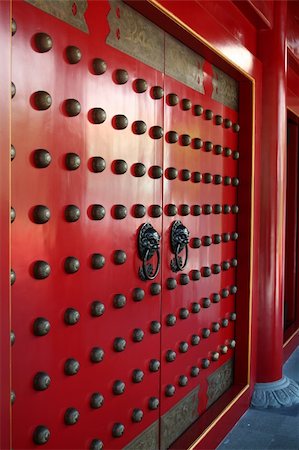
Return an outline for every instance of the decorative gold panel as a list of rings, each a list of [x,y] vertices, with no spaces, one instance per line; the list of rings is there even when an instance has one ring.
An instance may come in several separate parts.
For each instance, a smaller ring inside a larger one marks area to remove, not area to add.
[[[156,421],[151,425],[124,448],[124,450],[157,450],[159,447],[159,421]]]
[[[233,369],[234,365],[233,363],[233,359],[231,359],[220,367],[208,377],[208,387],[207,394],[208,398],[207,407],[213,404],[224,392],[228,390],[233,383]]]

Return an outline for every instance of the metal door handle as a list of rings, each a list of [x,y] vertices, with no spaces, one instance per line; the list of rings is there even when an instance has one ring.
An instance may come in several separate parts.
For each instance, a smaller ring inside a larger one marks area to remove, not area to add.
[[[138,250],[139,256],[142,261],[142,267],[139,268],[139,277],[143,280],[152,280],[158,275],[160,268],[160,234],[148,223],[144,223],[141,227],[139,231],[138,238]],[[154,270],[152,264],[148,261],[156,254],[157,256],[156,269]]]
[[[189,231],[182,223],[182,222],[178,220],[173,222],[171,229],[170,240],[171,249],[175,256],[170,262],[170,266],[173,272],[177,272],[184,269],[188,261],[188,255]],[[185,249],[185,259],[178,255]]]

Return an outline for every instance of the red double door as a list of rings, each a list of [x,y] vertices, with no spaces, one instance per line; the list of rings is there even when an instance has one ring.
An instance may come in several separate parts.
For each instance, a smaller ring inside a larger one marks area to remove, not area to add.
[[[48,11],[44,1],[13,2],[12,76],[12,300],[13,448],[90,449],[143,448],[147,450],[167,447],[233,383],[234,334],[237,252],[238,112],[214,98],[216,69],[160,30],[153,34],[150,23],[122,3],[96,2],[60,2],[61,13]],[[188,72],[192,80],[180,78],[189,62],[196,72]],[[176,51],[181,57],[181,68],[174,64]]]

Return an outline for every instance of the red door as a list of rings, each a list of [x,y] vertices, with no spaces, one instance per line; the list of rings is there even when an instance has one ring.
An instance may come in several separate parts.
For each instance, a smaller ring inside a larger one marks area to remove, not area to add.
[[[236,97],[237,89],[233,81],[139,15],[121,2],[68,2],[56,4],[42,1],[29,0],[13,3],[14,33],[12,39],[12,159],[12,255],[13,389],[16,397],[13,406],[13,449],[45,447],[56,449],[166,448],[211,404],[231,385],[234,339],[237,205],[237,107],[221,94],[221,86],[228,85]],[[186,54],[193,76],[182,79],[183,67],[177,68],[175,55]],[[184,420],[177,420],[188,410]]]

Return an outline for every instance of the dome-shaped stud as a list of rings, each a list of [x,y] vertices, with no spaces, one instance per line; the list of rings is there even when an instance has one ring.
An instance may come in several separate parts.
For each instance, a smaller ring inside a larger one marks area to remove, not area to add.
[[[11,24],[11,32],[12,36],[14,36],[17,30],[17,26],[16,22],[12,17]]]
[[[134,302],[139,302],[143,300],[145,296],[145,291],[143,289],[139,288],[134,288],[133,292],[132,293],[132,297]]]
[[[222,354],[226,354],[228,351],[228,347],[225,345],[221,345],[220,348],[220,350]]]
[[[209,277],[211,275],[211,271],[210,267],[206,266],[202,268],[201,272],[203,277]]]
[[[166,325],[169,326],[174,326],[176,324],[176,320],[177,320],[175,315],[173,314],[168,314],[166,317]]]
[[[197,150],[203,147],[203,143],[202,139],[198,138],[193,138],[191,144],[193,149]]]
[[[223,289],[222,289],[221,293],[221,297],[223,298],[227,298],[229,295],[229,290],[225,288]]]
[[[91,350],[90,354],[90,358],[91,362],[95,363],[99,363],[99,362],[103,361],[105,354],[103,349],[99,347],[93,347]]]
[[[215,174],[214,177],[214,184],[217,185],[221,184],[223,179],[222,180],[222,176],[218,174]]]
[[[14,208],[12,207],[11,206],[10,213],[10,219],[11,223],[13,223],[16,217],[16,212]]]
[[[127,255],[126,255],[125,251],[121,250],[115,250],[113,254],[113,260],[116,265],[121,265],[125,263],[127,259]]]
[[[205,358],[203,360],[202,358],[202,363],[201,365],[203,369],[207,369],[210,365],[210,363],[209,359]]]
[[[198,313],[199,313],[199,312],[201,308],[199,303],[197,302],[193,302],[191,306],[191,312],[195,314]]]
[[[155,139],[159,139],[163,137],[164,133],[163,128],[160,126],[152,126],[149,133],[151,138]]]
[[[178,133],[175,131],[170,131],[166,133],[166,141],[171,144],[173,144],[177,142],[178,142],[179,138]]]
[[[235,133],[238,133],[240,130],[240,125],[236,123],[233,123],[232,128]]]
[[[193,334],[191,337],[191,345],[194,346],[198,345],[200,341],[200,336],[196,335],[197,334]]]
[[[45,372],[37,372],[33,380],[33,388],[38,391],[43,391],[49,388],[51,381],[51,379],[49,375]]]
[[[226,186],[231,185],[232,179],[231,181],[231,177],[227,176],[224,176],[223,180],[223,184]]]
[[[192,180],[194,183],[198,183],[202,181],[202,174],[200,172],[196,171],[192,173]]]
[[[190,370],[190,376],[192,377],[196,377],[198,376],[200,371],[199,367],[195,366],[192,366]]]
[[[216,361],[218,361],[220,356],[218,352],[212,352],[211,355],[211,360],[215,362]]]
[[[165,395],[166,397],[170,397],[174,396],[176,390],[174,385],[168,384],[165,388]]]
[[[66,49],[66,55],[67,59],[70,64],[76,64],[81,61],[82,56],[81,51],[78,47],[74,46],[68,46]]]
[[[49,441],[50,437],[50,432],[48,428],[42,425],[40,425],[36,427],[33,433],[33,442],[37,445],[43,445],[47,443]]]
[[[198,270],[192,270],[190,276],[190,277],[193,281],[197,281],[200,280],[201,276],[200,271]]]
[[[35,107],[39,110],[46,110],[51,107],[52,103],[52,99],[50,94],[48,92],[44,91],[38,91],[34,93],[34,101]]]
[[[188,318],[189,316],[189,312],[187,308],[181,308],[179,312],[179,316],[181,320],[182,319],[183,320]]]
[[[178,382],[179,386],[183,387],[187,386],[188,382],[188,377],[184,375],[181,375],[179,378]]]
[[[167,362],[173,362],[176,358],[176,352],[172,350],[168,350],[166,353],[165,358]]]
[[[170,106],[175,106],[179,103],[179,99],[177,95],[173,93],[171,93],[167,95],[167,104]]]
[[[125,428],[123,424],[119,423],[115,423],[113,426],[112,431],[112,436],[116,438],[118,438],[122,437],[125,431]]]
[[[204,147],[206,152],[211,152],[213,149],[213,143],[211,141],[207,141],[206,140],[205,145]]]
[[[230,157],[232,155],[232,151],[231,148],[227,147],[225,147],[224,150],[224,156],[226,157]]]
[[[220,244],[222,240],[221,235],[217,234],[214,234],[212,237],[213,244]]]
[[[221,266],[218,264],[213,264],[211,267],[213,275],[214,274],[219,274],[221,271]]]
[[[125,339],[120,337],[116,337],[114,340],[113,345],[114,350],[117,352],[121,352],[125,350],[126,346],[126,341]]]
[[[151,95],[153,99],[159,99],[163,98],[164,94],[164,91],[162,87],[158,86],[154,86],[151,90]]]
[[[43,205],[38,205],[34,207],[33,212],[33,219],[35,223],[39,224],[43,224],[49,221],[51,216],[51,215],[50,211],[48,207]]]
[[[67,308],[64,315],[64,322],[68,325],[74,325],[78,323],[80,319],[80,312],[73,308]]]
[[[105,258],[102,254],[96,253],[95,253],[91,255],[91,265],[92,269],[98,270],[103,268],[105,264]]]
[[[80,365],[78,361],[77,360],[73,358],[68,358],[70,359],[67,359],[64,365],[64,370],[65,374],[69,376],[73,376],[77,374],[78,373],[80,369]]]
[[[239,210],[239,209],[238,205],[232,205],[231,208],[231,212],[234,214],[238,214]]]
[[[207,297],[206,297],[202,299],[202,307],[205,308],[205,309],[210,307],[211,305],[211,300]]]
[[[213,295],[212,293],[212,299],[213,303],[219,303],[221,299],[221,297],[218,293],[214,293]]]
[[[186,274],[181,274],[180,273],[179,282],[181,285],[185,285],[189,284],[190,280],[189,276]]]
[[[182,169],[180,173],[181,177],[181,180],[184,181],[189,181],[191,178],[191,172],[187,169]]]
[[[214,148],[214,153],[217,155],[219,155],[223,153],[223,147],[220,145],[215,145]]]
[[[33,332],[35,336],[43,336],[47,335],[50,331],[51,327],[50,323],[47,319],[42,317],[37,317],[39,318],[36,318],[33,324]]]
[[[67,153],[65,157],[65,164],[67,169],[70,170],[76,170],[80,167],[81,161],[81,160],[78,154],[74,153]]]
[[[228,327],[229,323],[229,320],[225,318],[223,320],[222,318],[221,325],[221,326],[225,328]]]
[[[132,129],[133,133],[137,135],[141,135],[145,133],[147,131],[147,127],[145,122],[141,120],[137,120],[139,121],[134,121],[132,125]]]
[[[176,179],[178,175],[178,171],[177,169],[173,167],[170,167],[165,170],[165,175],[167,179],[171,180]]]
[[[232,127],[232,121],[230,119],[226,118],[224,120],[224,127],[227,128],[227,129]]]
[[[212,243],[212,238],[209,236],[203,236],[202,239],[202,245],[205,246],[210,246]]]
[[[145,206],[139,203],[135,205],[134,205],[132,209],[132,215],[138,219],[145,216],[146,212],[146,210]]]
[[[14,159],[16,155],[16,151],[14,146],[12,144],[11,146],[10,154],[11,160],[11,161],[14,160]]]
[[[189,346],[187,342],[184,341],[180,342],[179,347],[180,354],[181,353],[186,353],[188,350]]]
[[[138,408],[134,408],[134,409],[132,413],[132,417],[131,415],[132,422],[133,422],[137,423],[142,421],[144,414],[142,410]]]
[[[112,124],[114,128],[118,130],[122,130],[126,128],[127,128],[128,124],[128,120],[126,116],[124,115],[118,114],[120,115],[115,115],[112,120]]]
[[[232,285],[230,288],[230,293],[233,295],[237,293],[237,289],[238,289],[236,285]]]
[[[107,69],[107,64],[103,59],[99,58],[94,58],[92,63],[94,74],[99,75],[101,75],[105,73]]]
[[[113,385],[113,387],[112,389],[114,394],[117,395],[122,395],[125,391],[126,387],[124,382],[120,380],[116,380]]]
[[[94,301],[91,305],[90,312],[92,317],[98,317],[102,316],[105,312],[105,306],[102,302],[98,301]]]
[[[152,334],[156,334],[160,332],[161,328],[161,326],[160,322],[156,321],[152,321],[150,325],[150,331]]]
[[[91,208],[91,218],[94,220],[102,220],[105,216],[106,212],[104,206],[97,204],[93,204]]]
[[[183,146],[189,146],[191,143],[191,139],[190,135],[186,134],[182,134],[180,137],[180,144]]]
[[[220,115],[216,115],[215,118],[215,124],[217,125],[221,125],[223,122],[223,117]]]
[[[190,99],[182,99],[181,104],[181,106],[182,110],[186,111],[191,109],[192,107],[192,103]]]
[[[203,179],[204,183],[207,183],[208,184],[213,182],[213,175],[209,173],[204,173],[203,175]]]
[[[64,421],[66,425],[75,425],[78,421],[80,416],[79,411],[75,408],[68,408],[65,413],[64,417]]]
[[[179,211],[180,215],[185,216],[186,216],[190,214],[191,210],[190,206],[186,204],[182,204],[181,206],[180,204]]]
[[[79,261],[76,257],[70,256],[65,259],[64,265],[64,269],[66,273],[71,274],[75,273],[79,270],[80,266],[80,262]]]
[[[223,207],[223,213],[225,214],[229,214],[231,212],[231,208],[230,205],[226,204],[224,204]]]
[[[75,205],[67,205],[64,211],[64,215],[67,222],[75,222],[79,220],[80,216],[80,209]]]
[[[123,308],[126,304],[126,297],[122,294],[116,294],[113,299],[113,306],[117,309]]]
[[[213,209],[211,205],[207,204],[203,206],[203,213],[206,215],[208,215],[212,213],[213,211]]]
[[[52,158],[50,153],[47,150],[43,149],[37,149],[39,150],[35,150],[33,158],[34,160],[35,167],[40,168],[44,168],[48,167],[51,162]]]
[[[232,350],[233,349],[236,347],[236,341],[232,339],[232,340],[229,341],[229,346]]]
[[[205,112],[205,119],[208,120],[212,120],[213,118],[213,114],[212,110],[208,109],[206,109]]]
[[[219,204],[214,204],[213,207],[213,213],[216,214],[221,214],[222,210],[222,206]]]
[[[195,116],[199,116],[202,115],[204,110],[202,106],[198,104],[197,104],[193,106],[193,113]]]
[[[45,261],[43,261],[39,260],[34,263],[33,270],[33,274],[34,278],[39,279],[39,280],[47,278],[50,274],[51,272],[51,268],[49,264]]]
[[[163,173],[163,171],[162,167],[155,165],[153,166],[151,166],[149,170],[149,176],[154,179],[158,179],[162,177]]]
[[[238,151],[234,151],[233,154],[233,158],[234,160],[238,160],[239,158],[239,152]]]
[[[232,184],[235,188],[236,187],[239,185],[239,179],[237,177],[233,177],[232,180]]]
[[[224,261],[221,263],[221,267],[223,271],[225,271],[229,270],[230,266],[230,262],[228,261]]]
[[[212,331],[214,332],[218,332],[220,329],[220,324],[218,322],[214,322],[212,325]]]
[[[112,212],[115,219],[120,220],[124,219],[127,215],[127,208],[123,205],[114,205]]]
[[[148,88],[148,84],[147,84],[146,80],[142,79],[135,79],[133,83],[133,87],[136,93],[142,93],[146,92],[147,88]]]
[[[16,338],[15,334],[13,330],[11,330],[10,335],[10,342],[11,346],[13,346],[15,342]]]
[[[149,215],[154,218],[160,217],[162,215],[163,211],[161,206],[159,205],[151,205],[149,208]]]
[[[93,409],[98,409],[102,407],[104,403],[104,397],[101,393],[97,392],[96,392],[92,394],[90,400],[90,407]]]
[[[231,267],[232,267],[234,268],[238,266],[238,262],[236,258],[232,258],[230,261],[230,263]]]
[[[202,207],[199,205],[192,205],[191,210],[191,214],[195,216],[198,216],[202,214]]]
[[[191,239],[190,244],[191,248],[197,249],[195,248],[200,248],[202,243],[200,238],[196,237]]]
[[[132,174],[136,177],[141,177],[145,175],[146,173],[146,168],[144,164],[140,163],[135,163],[132,167]]]
[[[120,85],[127,83],[127,82],[129,78],[128,72],[124,69],[117,69],[114,74],[115,82]]]
[[[159,371],[160,367],[160,361],[156,359],[151,359],[149,364],[149,368],[150,372],[155,372]]]
[[[148,407],[151,411],[152,410],[158,409],[159,405],[159,399],[156,397],[151,397],[148,402]]]
[[[135,328],[133,331],[132,336],[133,341],[137,343],[137,342],[141,342],[143,340],[144,336],[144,332],[143,330],[139,328]]]
[[[91,119],[92,123],[96,124],[100,124],[104,123],[107,117],[106,114],[105,110],[101,108],[94,108],[90,110]]]
[[[158,283],[152,283],[150,287],[150,291],[151,295],[159,295],[161,292],[161,285]]]
[[[16,92],[16,87],[14,83],[12,81],[11,83],[11,98],[13,98],[15,96]]]
[[[202,333],[202,337],[206,339],[207,338],[210,336],[210,330],[207,328],[203,328]]]
[[[168,204],[167,206],[166,204],[165,210],[165,214],[168,216],[174,216],[178,213],[178,209],[177,209],[176,205],[172,204]]]
[[[67,99],[65,102],[65,108],[66,114],[70,117],[74,117],[80,114],[81,110],[81,106],[78,100],[74,99]]]
[[[135,383],[139,383],[143,381],[144,377],[144,373],[143,371],[139,369],[135,369],[133,372],[132,377],[132,381]]]

